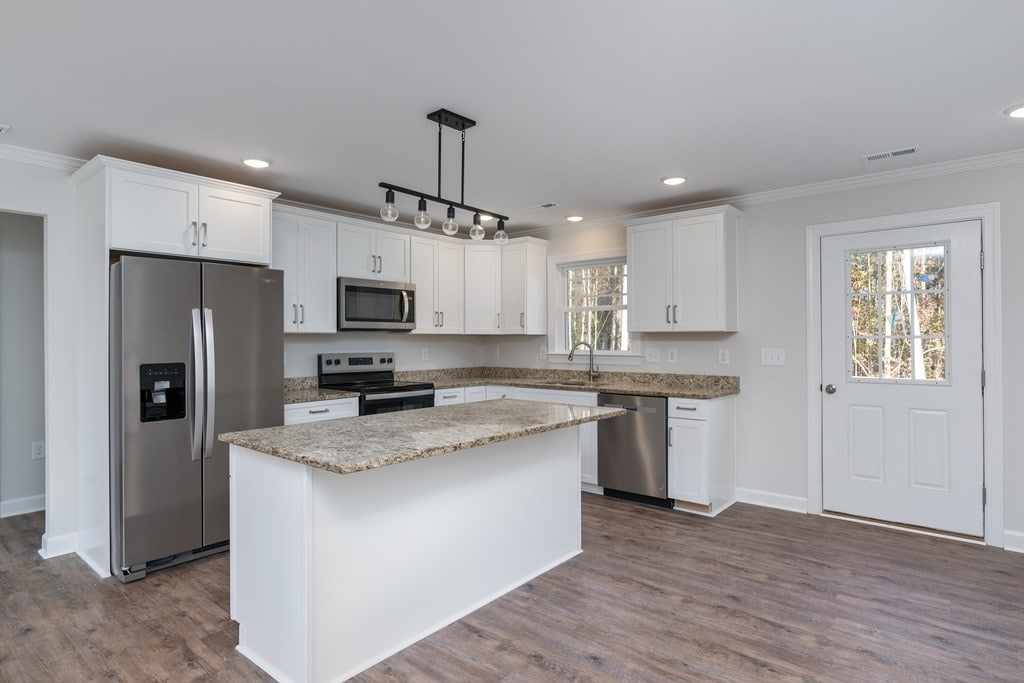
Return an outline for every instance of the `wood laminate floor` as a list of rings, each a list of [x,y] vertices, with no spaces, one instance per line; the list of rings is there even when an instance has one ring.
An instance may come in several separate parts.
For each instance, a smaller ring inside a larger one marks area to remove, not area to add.
[[[714,520],[584,494],[584,554],[363,673],[360,681],[504,681],[827,680],[850,681],[941,680],[1024,680],[1024,555],[830,519],[737,504]],[[36,553],[44,521],[39,513],[0,520],[0,681],[165,680],[259,681],[269,679],[234,650],[238,628],[228,617],[228,557],[224,554],[159,572],[131,585],[100,579],[74,554],[43,562]]]

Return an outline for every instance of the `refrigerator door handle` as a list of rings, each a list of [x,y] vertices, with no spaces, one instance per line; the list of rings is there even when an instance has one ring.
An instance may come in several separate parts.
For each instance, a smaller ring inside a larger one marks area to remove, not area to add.
[[[201,458],[202,452],[203,418],[205,414],[205,364],[203,359],[202,322],[199,308],[191,308],[193,341],[192,348],[192,357],[194,373],[193,402],[193,428],[191,448],[191,461],[197,461]]]
[[[206,434],[204,452],[204,458],[210,458],[213,454],[215,434],[215,398],[216,394],[215,375],[215,351],[213,313],[212,309],[204,307],[205,347],[205,352],[207,372],[206,388],[207,392],[205,424],[206,422]]]

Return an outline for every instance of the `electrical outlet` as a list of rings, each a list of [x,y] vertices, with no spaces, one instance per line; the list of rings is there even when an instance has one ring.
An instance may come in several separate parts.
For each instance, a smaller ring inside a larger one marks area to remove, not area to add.
[[[548,356],[547,348],[546,344],[542,344],[539,349],[539,360],[547,360],[547,354]]]
[[[422,348],[421,351],[421,361],[427,361],[429,357],[429,353],[427,348]]]
[[[645,349],[645,360],[648,362],[660,362],[660,348],[656,346],[647,346]]]
[[[676,363],[678,358],[677,349],[673,348],[667,351],[667,362],[672,363]]]
[[[492,355],[494,360],[498,360],[500,356],[500,346],[495,345],[492,349]]]
[[[785,366],[785,350],[780,348],[761,348],[761,365]]]
[[[31,448],[31,459],[35,460],[39,459],[43,459],[45,456],[45,442],[33,442]]]
[[[718,349],[718,363],[722,365],[729,365],[730,361],[729,349]]]

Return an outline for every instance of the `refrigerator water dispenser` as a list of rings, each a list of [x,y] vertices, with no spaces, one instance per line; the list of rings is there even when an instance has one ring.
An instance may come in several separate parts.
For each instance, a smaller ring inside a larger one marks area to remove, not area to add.
[[[142,422],[149,422],[178,419],[184,419],[186,415],[185,379],[187,366],[183,363],[168,363],[164,364],[140,364],[140,416]]]

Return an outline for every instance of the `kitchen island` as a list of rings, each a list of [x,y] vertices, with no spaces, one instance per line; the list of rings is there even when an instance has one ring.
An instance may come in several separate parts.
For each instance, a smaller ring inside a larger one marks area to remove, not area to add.
[[[219,438],[231,444],[231,617],[239,623],[239,651],[280,681],[325,681],[346,679],[581,552],[579,425],[623,414],[623,410],[505,399],[225,434]]]

